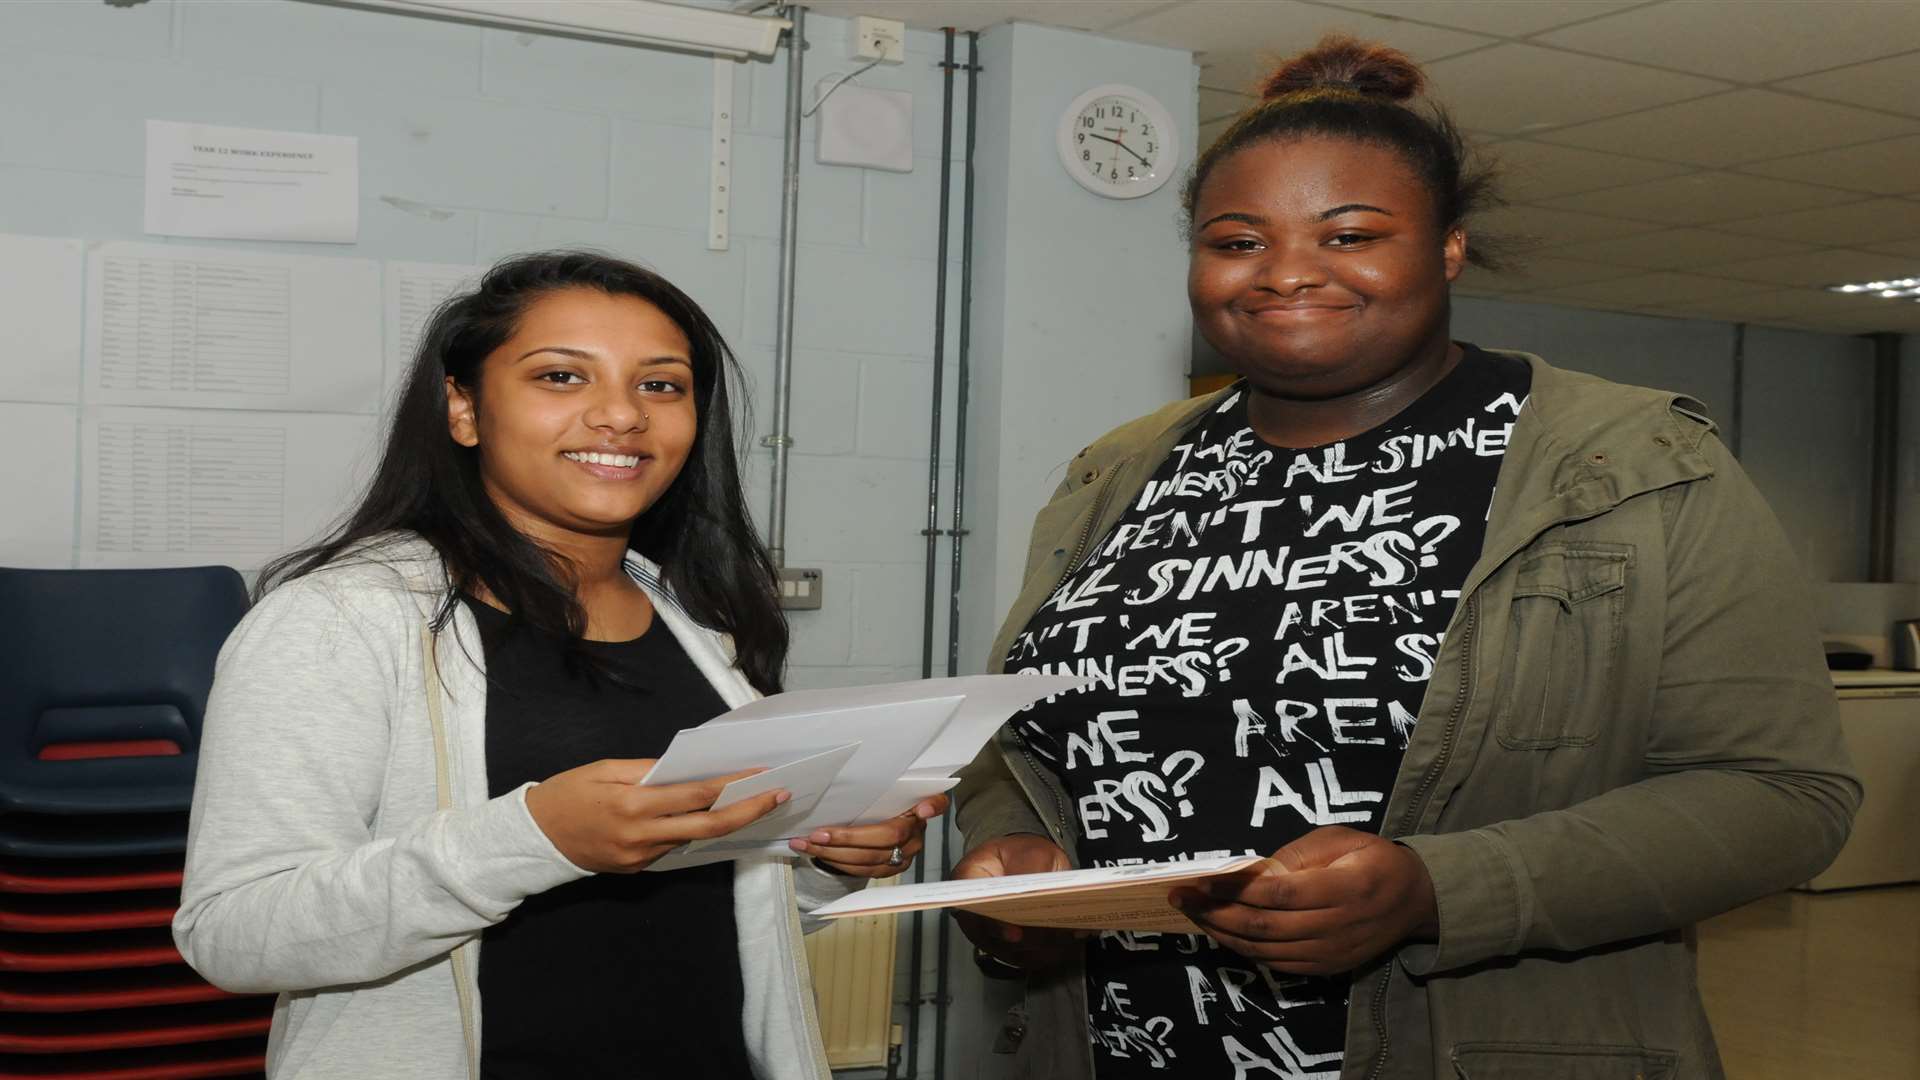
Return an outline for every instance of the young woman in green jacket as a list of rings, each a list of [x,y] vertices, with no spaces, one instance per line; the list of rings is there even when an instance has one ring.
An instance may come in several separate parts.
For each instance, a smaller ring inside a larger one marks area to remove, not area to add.
[[[1537,358],[1454,342],[1449,333],[1449,284],[1475,255],[1467,220],[1489,194],[1442,111],[1410,107],[1422,74],[1396,51],[1333,38],[1279,67],[1257,104],[1200,157],[1186,192],[1195,324],[1243,377],[1234,387],[1127,424],[1084,450],[1035,524],[1027,581],[991,654],[1002,669],[1083,673],[1096,683],[1017,715],[966,773],[956,799],[969,847],[956,876],[986,876],[1244,852],[1268,857],[1261,870],[1172,896],[1194,935],[1105,933],[1089,939],[961,917],[985,954],[1024,973],[1029,995],[1009,1028],[1028,1077],[1718,1078],[1721,1068],[1694,982],[1690,924],[1813,876],[1839,849],[1858,801],[1790,546],[1694,401],[1552,369]]]

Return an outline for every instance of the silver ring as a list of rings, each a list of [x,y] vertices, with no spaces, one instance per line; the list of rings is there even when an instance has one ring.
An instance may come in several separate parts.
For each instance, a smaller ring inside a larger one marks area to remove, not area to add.
[[[902,865],[904,861],[904,855],[901,847],[895,846],[891,850],[887,859],[887,865],[896,867]]]

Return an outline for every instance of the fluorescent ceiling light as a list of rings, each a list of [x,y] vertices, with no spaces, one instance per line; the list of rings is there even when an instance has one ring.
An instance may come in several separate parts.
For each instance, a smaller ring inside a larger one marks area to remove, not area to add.
[[[1920,276],[1825,286],[1828,291],[1849,294],[1872,294],[1882,298],[1920,300]]]
[[[737,58],[773,56],[781,33],[792,24],[783,18],[752,16],[649,0],[316,0],[322,2],[474,24],[595,39],[624,44],[659,46]]]

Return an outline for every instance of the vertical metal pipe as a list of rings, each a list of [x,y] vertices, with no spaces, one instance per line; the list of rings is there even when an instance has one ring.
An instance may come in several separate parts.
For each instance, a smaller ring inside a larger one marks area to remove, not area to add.
[[[963,562],[965,477],[970,367],[971,278],[973,243],[974,161],[976,134],[978,51],[978,33],[968,32],[967,105],[963,185],[959,330],[956,370],[955,444],[952,501],[947,676],[958,675],[961,590]],[[935,1038],[935,1080],[944,1080],[949,1009],[950,920],[943,918],[938,923],[937,944]],[[951,869],[951,812],[940,818],[941,852],[941,879],[946,879]]]
[[[1869,336],[1874,348],[1875,378],[1872,435],[1872,466],[1870,496],[1869,580],[1879,582],[1894,581],[1894,565],[1898,488],[1899,409],[1901,348],[1899,334],[1877,333]]]
[[[944,89],[941,151],[941,184],[937,241],[935,327],[930,418],[928,502],[924,535],[926,541],[923,622],[922,678],[931,678],[933,671],[937,546],[940,533],[938,512],[939,470],[941,451],[949,226],[950,148],[952,136],[954,30],[945,28]],[[919,1034],[921,1002],[921,968],[924,946],[924,929],[922,912],[911,914],[908,1044],[909,1077],[919,1077]],[[925,881],[925,858],[914,861],[914,882]]]
[[[787,5],[786,14],[793,22],[786,41],[787,75],[779,270],[777,296],[773,431],[762,443],[772,449],[771,504],[768,522],[768,549],[776,566],[785,566],[785,536],[789,463],[794,310],[795,305],[800,158],[805,6]]]

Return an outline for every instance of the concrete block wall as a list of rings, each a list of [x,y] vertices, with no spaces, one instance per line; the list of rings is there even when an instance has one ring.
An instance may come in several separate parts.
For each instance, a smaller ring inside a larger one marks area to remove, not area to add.
[[[755,410],[744,444],[755,514],[767,513],[767,453],[757,442],[770,429],[786,62],[729,63],[736,108],[731,249],[706,250],[713,60],[690,55],[541,36],[284,0],[158,0],[128,8],[70,0],[0,3],[0,231],[99,240],[156,240],[141,233],[144,121],[151,118],[358,136],[362,171],[361,239],[351,246],[186,240],[162,242],[401,260],[483,264],[516,252],[562,246],[596,247],[655,266],[703,304],[739,355]],[[905,63],[863,73],[858,84],[914,93],[916,168],[905,175],[815,164],[812,119],[804,123],[788,561],[826,571],[827,606],[794,614],[793,686],[893,680],[918,676],[935,289],[942,79],[939,34],[910,32]],[[809,17],[805,88],[850,70],[851,30],[844,20]],[[956,123],[964,122],[964,93],[956,94]]]

